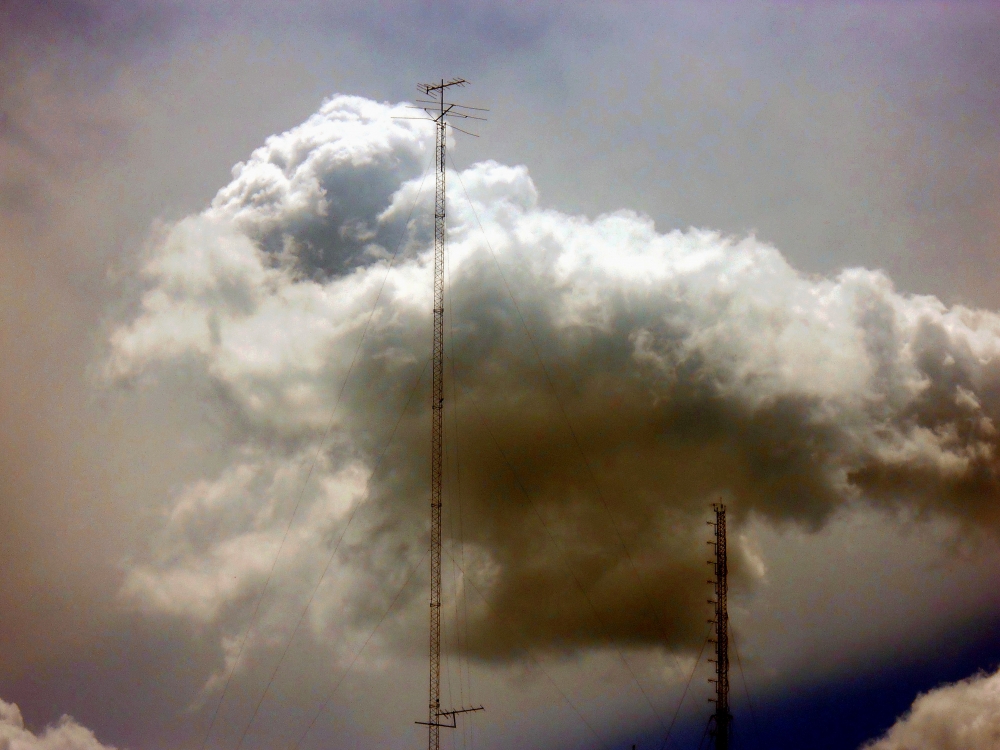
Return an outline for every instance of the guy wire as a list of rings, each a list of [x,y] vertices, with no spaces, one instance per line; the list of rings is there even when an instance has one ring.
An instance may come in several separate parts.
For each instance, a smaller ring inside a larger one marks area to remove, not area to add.
[[[227,677],[223,690],[217,703],[199,750],[205,750],[225,699],[234,674],[239,664],[250,633],[256,623],[261,604],[272,579],[278,561],[314,470],[325,443],[332,429],[337,411],[348,382],[353,371],[388,278],[403,242],[408,233],[409,223],[419,198],[423,184],[430,169],[430,163],[425,170],[399,239],[383,278],[345,377],[337,396],[330,418],[299,491],[297,499],[278,548],[242,639],[235,659]]]
[[[379,628],[394,606],[416,572],[429,555],[428,549],[415,566],[410,569],[406,579],[381,617],[347,667],[342,673],[338,681],[321,706],[314,714],[306,729],[294,744],[290,750],[297,750],[308,735],[319,718],[324,713],[332,699]]]
[[[285,645],[281,655],[273,670],[248,722],[245,727],[235,750],[240,750],[266,696],[314,599],[320,588],[359,509],[367,503],[367,498],[355,504],[337,541],[328,557],[322,573],[311,593],[294,628]],[[427,369],[428,359],[415,382],[385,445],[366,481],[366,491],[386,455],[400,424]]]

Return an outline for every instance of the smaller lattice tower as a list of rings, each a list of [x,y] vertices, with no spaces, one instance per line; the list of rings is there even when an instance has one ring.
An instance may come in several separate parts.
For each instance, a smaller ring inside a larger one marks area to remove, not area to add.
[[[715,625],[715,654],[716,674],[714,679],[709,679],[716,685],[716,697],[709,700],[715,703],[716,710],[709,720],[709,734],[716,750],[730,750],[731,743],[732,716],[729,709],[729,677],[727,585],[726,506],[720,503],[712,505],[716,516],[714,523],[708,522],[715,528],[715,540],[708,543],[715,547],[715,559],[708,563],[714,565],[715,578],[711,582],[715,588],[715,599],[709,602],[714,605],[714,618],[711,622]]]

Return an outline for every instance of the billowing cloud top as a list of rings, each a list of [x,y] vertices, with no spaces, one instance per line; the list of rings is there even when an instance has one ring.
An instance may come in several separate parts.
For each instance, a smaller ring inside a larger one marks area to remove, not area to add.
[[[996,419],[1000,409],[1000,316],[897,293],[881,272],[850,268],[834,278],[807,278],[767,244],[698,230],[660,234],[648,218],[626,211],[590,219],[541,208],[527,169],[486,162],[449,175],[448,402],[448,539],[466,543],[466,576],[491,603],[476,609],[470,643],[483,657],[506,658],[525,648],[559,649],[612,643],[675,646],[700,641],[703,627],[705,513],[710,500],[726,497],[738,521],[750,515],[817,526],[844,504],[858,500],[909,505],[992,526],[997,524]],[[264,608],[266,623],[293,621],[350,518],[351,528],[310,612],[311,632],[331,642],[380,610],[426,548],[429,424],[425,369],[430,343],[429,187],[422,179],[434,145],[428,124],[392,118],[409,110],[341,95],[301,125],[270,139],[242,163],[208,209],[162,229],[151,241],[140,311],[113,333],[107,369],[112,378],[153,382],[179,365],[211,385],[241,443],[229,467],[180,491],[156,543],[131,569],[124,594],[142,608],[221,625],[230,655],[301,496]],[[751,571],[737,548],[736,575]],[[402,241],[391,272],[388,258]]]
[[[55,726],[48,727],[37,735],[25,728],[19,706],[0,700],[0,745],[11,750],[115,750],[99,742],[92,731],[79,724],[69,716],[63,716]]]
[[[981,674],[954,684],[943,686],[918,697],[909,712],[898,720],[882,739],[866,744],[864,750],[907,750],[914,747],[923,750],[967,750],[995,747],[1000,739],[1000,672],[990,675]]]

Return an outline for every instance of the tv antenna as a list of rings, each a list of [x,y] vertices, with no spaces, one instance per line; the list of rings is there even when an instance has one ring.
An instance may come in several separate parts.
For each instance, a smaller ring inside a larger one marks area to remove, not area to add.
[[[448,118],[485,121],[484,117],[473,113],[489,110],[446,101],[446,94],[452,87],[463,87],[469,83],[462,77],[431,84],[418,84],[418,90],[428,98],[417,102],[427,117],[401,117],[396,119],[419,119],[436,123],[435,164],[436,168],[434,230],[433,328],[432,341],[432,418],[431,441],[431,564],[429,674],[429,707],[428,720],[415,723],[428,726],[428,750],[439,750],[440,728],[457,728],[457,715],[484,710],[483,706],[446,710],[440,708],[440,688],[442,580],[441,572],[442,542],[444,372],[444,263],[446,236],[446,139],[448,126],[468,135],[478,136],[453,124]]]
[[[715,528],[715,542],[707,542],[715,547],[715,560],[708,563],[714,565],[715,580],[708,582],[715,585],[715,599],[708,602],[715,605],[714,620],[709,621],[715,624],[716,659],[712,660],[716,665],[716,678],[708,680],[716,684],[716,697],[708,700],[715,703],[716,710],[709,720],[708,731],[714,743],[715,750],[729,750],[731,743],[732,716],[729,709],[729,679],[727,582],[726,505],[717,502],[713,507],[716,518],[715,522],[707,522]]]

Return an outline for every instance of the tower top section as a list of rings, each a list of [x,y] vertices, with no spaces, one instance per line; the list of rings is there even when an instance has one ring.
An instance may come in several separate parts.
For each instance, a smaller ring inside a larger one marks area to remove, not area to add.
[[[446,92],[453,87],[464,87],[470,83],[464,78],[454,78],[450,80],[441,79],[439,83],[422,83],[417,85],[417,90],[428,99],[416,99],[417,106],[409,108],[422,110],[427,116],[405,117],[397,117],[393,119],[416,119],[433,121],[442,128],[446,123],[458,131],[478,138],[478,135],[454,124],[449,118],[454,119],[486,121],[485,117],[478,113],[484,113],[490,111],[485,108],[446,101]]]

